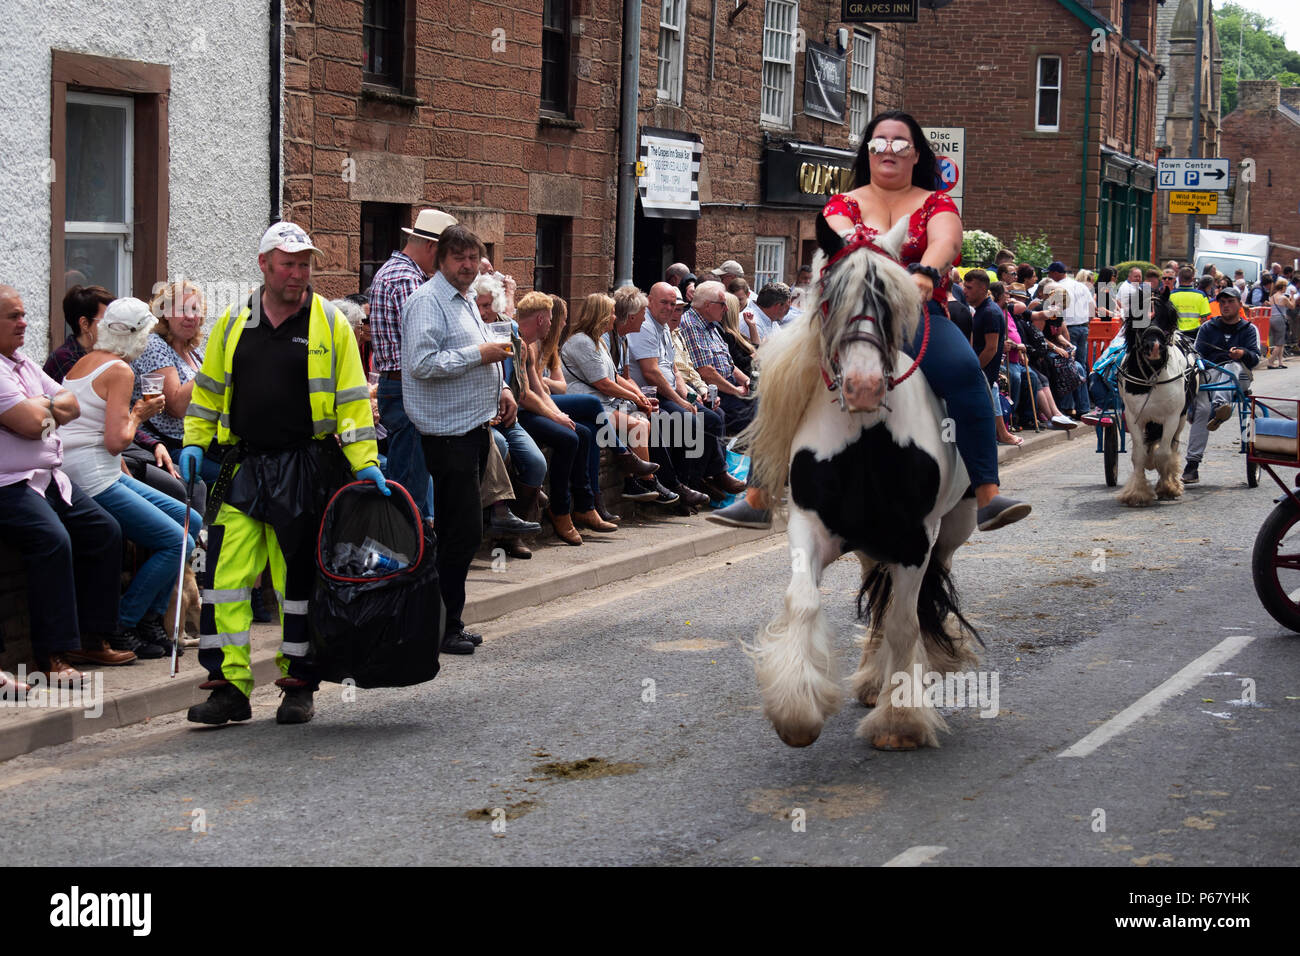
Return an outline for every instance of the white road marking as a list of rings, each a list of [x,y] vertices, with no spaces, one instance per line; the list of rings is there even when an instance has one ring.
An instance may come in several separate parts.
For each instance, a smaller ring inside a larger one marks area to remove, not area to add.
[[[1113,738],[1123,733],[1144,717],[1155,711],[1168,699],[1184,692],[1201,681],[1207,673],[1235,655],[1255,638],[1251,635],[1232,635],[1187,665],[1178,672],[1070,747],[1060,753],[1057,757],[1085,757]]]
[[[947,847],[939,846],[914,846],[884,863],[881,867],[916,867],[924,864],[946,851]]]

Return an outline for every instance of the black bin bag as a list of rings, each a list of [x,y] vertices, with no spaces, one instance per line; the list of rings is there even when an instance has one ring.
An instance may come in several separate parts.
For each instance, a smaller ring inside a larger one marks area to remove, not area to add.
[[[439,671],[438,655],[445,622],[435,563],[436,536],[421,518],[411,496],[401,485],[390,481],[391,498],[383,496],[373,482],[353,482],[342,487],[331,499],[322,518],[317,547],[317,577],[310,613],[312,656],[322,681],[341,682],[349,678],[362,688],[407,686],[432,680]]]

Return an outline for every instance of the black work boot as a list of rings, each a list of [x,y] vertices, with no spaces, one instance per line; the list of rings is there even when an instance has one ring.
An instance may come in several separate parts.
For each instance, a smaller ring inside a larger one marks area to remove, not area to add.
[[[282,699],[276,714],[276,723],[281,724],[300,724],[309,722],[314,715],[313,690],[306,686],[289,686],[281,685]]]
[[[187,719],[192,722],[213,725],[221,725],[231,721],[242,721],[251,719],[251,708],[248,697],[234,685],[227,682],[223,682],[212,691],[207,701],[190,707],[187,714]]]

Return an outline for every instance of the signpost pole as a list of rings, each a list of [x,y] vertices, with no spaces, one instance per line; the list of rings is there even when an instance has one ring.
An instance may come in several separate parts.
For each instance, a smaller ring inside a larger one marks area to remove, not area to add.
[[[1204,37],[1203,33],[1204,17],[1204,0],[1197,0],[1196,51],[1193,93],[1193,109],[1190,150],[1190,157],[1194,159],[1201,158],[1202,88],[1202,65]],[[1189,263],[1194,261],[1195,240],[1197,225],[1196,216],[1189,214],[1187,221],[1187,259]]]

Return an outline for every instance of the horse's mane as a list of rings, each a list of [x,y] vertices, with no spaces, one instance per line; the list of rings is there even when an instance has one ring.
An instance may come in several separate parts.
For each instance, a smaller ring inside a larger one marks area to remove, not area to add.
[[[751,456],[751,483],[766,490],[775,501],[786,484],[793,439],[814,399],[834,400],[822,381],[821,368],[835,355],[852,318],[863,313],[877,318],[878,328],[889,348],[895,351],[914,337],[922,303],[912,277],[893,260],[864,246],[847,254],[814,286],[812,299],[804,298],[804,313],[759,348],[761,397],[754,421],[740,436],[740,444]],[[829,258],[845,243],[818,217],[818,234],[822,247],[813,259],[813,274],[819,277]],[[907,219],[903,219],[876,241],[881,249],[896,255],[906,235]],[[822,317],[822,302],[829,302],[827,318]]]

